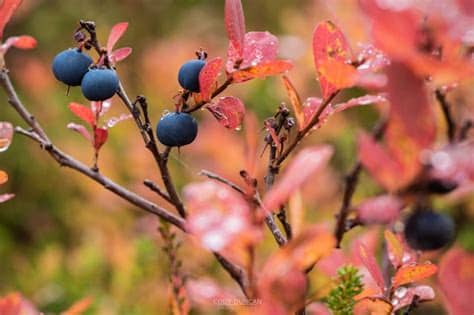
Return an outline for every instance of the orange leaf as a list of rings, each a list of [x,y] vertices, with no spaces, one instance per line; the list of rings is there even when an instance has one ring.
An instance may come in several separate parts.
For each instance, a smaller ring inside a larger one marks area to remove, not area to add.
[[[94,114],[90,108],[78,103],[71,102],[68,106],[72,113],[85,122],[86,122],[91,126],[95,126],[95,118]]]
[[[349,45],[343,33],[330,21],[324,21],[317,25],[313,33],[313,54],[315,66],[317,71],[322,92],[324,98],[326,98],[341,88],[346,87],[349,82],[348,80],[352,80],[353,73],[349,71],[346,63],[351,57],[351,53]],[[348,79],[345,79],[340,76],[344,74],[349,74]]]
[[[5,172],[1,170],[0,171],[0,185],[1,185],[7,182],[8,180],[8,174]]]
[[[79,315],[83,313],[88,309],[92,302],[93,301],[91,297],[87,297],[85,298],[80,300],[74,303],[70,308],[65,311],[60,314],[62,315]]]
[[[289,71],[293,67],[293,63],[288,60],[273,60],[271,61],[266,61],[258,64],[258,65],[237,71],[232,74],[233,78],[236,83],[245,81],[256,78],[263,78],[268,76],[277,75]]]
[[[122,23],[118,23],[113,26],[109,35],[107,43],[107,53],[111,53],[113,48],[117,42],[124,34],[128,27],[128,22],[120,22]]]
[[[353,313],[356,315],[390,315],[393,308],[391,304],[387,301],[383,299],[379,298],[364,298],[356,303],[354,307]]]
[[[199,82],[201,97],[204,102],[210,100],[218,75],[223,65],[223,60],[219,57],[214,58],[214,59],[207,61],[205,65],[202,69],[199,74]]]
[[[27,35],[22,35],[24,36],[19,36],[9,37],[2,46],[2,48],[6,50],[10,47],[13,46],[20,49],[31,49],[35,47],[37,43],[36,39],[32,37]]]
[[[317,172],[326,166],[333,153],[332,147],[325,145],[306,148],[300,151],[287,168],[285,172],[273,187],[267,193],[264,198],[263,203],[266,209],[270,211],[276,210],[281,205],[285,203],[291,196],[298,189]]]
[[[395,275],[392,279],[392,287],[396,288],[402,285],[422,280],[435,274],[438,268],[434,264],[427,262],[428,263],[403,266],[397,271]]]
[[[369,272],[373,279],[377,284],[381,291],[384,292],[386,288],[385,287],[385,283],[382,274],[373,254],[374,253],[369,253],[367,249],[363,243],[359,243],[359,256],[362,262]]]
[[[291,104],[299,127],[299,130],[303,129],[305,125],[305,117],[300,97],[297,91],[296,90],[288,77],[284,75],[282,78]]]
[[[404,249],[402,244],[395,234],[393,233],[389,230],[385,230],[384,234],[387,245],[388,255],[388,257],[394,267],[397,268],[402,264],[402,261],[404,253]]]
[[[217,101],[210,104],[206,107],[223,126],[230,129],[234,129],[238,127],[242,124],[243,119],[245,115],[245,107],[241,100],[238,98],[230,96],[225,97],[220,97]]]

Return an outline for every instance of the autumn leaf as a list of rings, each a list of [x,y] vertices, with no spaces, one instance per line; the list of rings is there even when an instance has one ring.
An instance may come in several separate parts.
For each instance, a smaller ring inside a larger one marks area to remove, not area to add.
[[[309,179],[316,173],[326,166],[333,153],[333,148],[327,145],[308,147],[299,152],[287,168],[284,173],[271,189],[266,194],[263,201],[264,207],[269,211],[274,211],[278,209],[280,205],[286,203],[292,194],[297,190]]]
[[[402,285],[410,283],[419,281],[429,277],[436,273],[438,268],[433,264],[428,262],[428,263],[421,264],[405,265],[398,269],[396,273],[392,279],[392,287],[396,288]]]
[[[404,252],[404,247],[397,236],[389,230],[385,230],[384,235],[387,246],[388,257],[394,268],[398,268],[402,264]]]
[[[92,141],[92,138],[90,133],[86,127],[82,125],[74,123],[69,123],[67,126],[67,128],[77,132],[83,136],[86,140],[91,141]]]
[[[230,129],[234,129],[238,127],[242,124],[243,119],[245,115],[245,107],[241,100],[235,97],[230,96],[226,97],[220,97],[217,101],[210,104],[206,106],[206,107],[223,126]]]
[[[2,39],[5,26],[9,21],[11,17],[16,10],[19,6],[21,4],[22,0],[3,0],[1,5],[0,6],[0,39]]]
[[[293,109],[294,114],[300,130],[304,129],[305,123],[305,116],[303,110],[302,103],[299,95],[295,88],[288,77],[284,75],[282,77],[287,93],[288,96]]]
[[[433,300],[435,297],[435,293],[432,287],[425,285],[418,285],[420,286],[406,287],[400,287],[394,291],[392,301],[391,301],[394,308],[393,310],[394,312],[406,306],[410,305],[416,296],[417,303],[429,301]]]
[[[353,311],[355,315],[391,315],[393,307],[389,302],[381,298],[373,298],[367,297],[369,298],[364,298],[356,303]]]
[[[101,128],[99,127],[94,129],[94,147],[96,151],[100,150],[100,149],[107,140],[108,138],[108,130],[105,128]]]
[[[376,197],[370,198],[366,200],[356,207],[357,216],[360,221],[365,224],[387,224],[396,220],[398,217],[403,206],[402,201],[398,198],[394,196],[390,195],[382,195]]]
[[[92,127],[95,126],[95,118],[94,114],[90,108],[78,103],[71,102],[68,106],[72,113],[82,120],[87,123]]]
[[[107,52],[111,53],[113,48],[118,41],[124,34],[128,27],[128,22],[122,22],[114,25],[112,28],[107,41]]]
[[[293,67],[293,62],[286,60],[274,60],[262,62],[254,66],[237,71],[232,74],[233,82],[237,83],[247,81],[256,78],[264,78],[268,76],[276,75],[287,72]]]
[[[20,293],[15,292],[7,295],[3,297],[0,297],[0,314],[5,315],[35,315],[40,314],[31,303],[23,297]]]
[[[65,311],[60,314],[62,315],[80,315],[84,313],[90,306],[93,300],[90,296],[80,300],[76,302],[70,307]]]
[[[324,21],[317,25],[313,33],[313,54],[315,66],[317,71],[322,92],[323,98],[325,99],[338,90],[353,84],[355,69],[345,63],[351,58],[350,47],[345,37],[335,24],[330,21]]]
[[[111,53],[109,55],[110,61],[115,64],[127,58],[132,52],[132,48],[128,47],[124,47],[115,50]]]
[[[2,121],[4,122],[0,122],[0,152],[2,152],[6,151],[9,147],[12,141],[14,130],[13,125],[9,122]]]
[[[5,184],[8,180],[8,174],[4,171],[0,170],[0,185],[1,185]]]
[[[245,23],[245,19],[243,10],[241,0],[225,0],[225,25],[230,44],[229,50],[232,50],[233,59],[237,60],[242,58],[244,49]]]
[[[208,61],[201,70],[199,74],[199,81],[200,91],[201,97],[203,101],[210,101],[212,93],[215,88],[215,84],[218,76],[223,64],[222,58],[217,57]]]
[[[364,265],[367,269],[371,275],[373,279],[377,284],[382,292],[385,292],[386,289],[384,280],[382,274],[373,254],[374,253],[369,253],[367,248],[366,247],[363,243],[359,243],[359,257]]]
[[[6,40],[4,44],[1,45],[1,49],[4,53],[5,52],[12,46],[13,46],[19,49],[25,49],[23,50],[31,49],[36,47],[37,43],[36,39],[32,37],[27,35],[22,35],[24,36],[18,36],[10,37]]]

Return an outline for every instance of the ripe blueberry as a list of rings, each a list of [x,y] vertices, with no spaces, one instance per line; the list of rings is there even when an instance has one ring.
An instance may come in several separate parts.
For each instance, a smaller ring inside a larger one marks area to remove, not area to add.
[[[195,119],[190,115],[185,113],[172,112],[167,114],[161,118],[157,125],[156,131],[158,139],[162,144],[169,146],[181,146],[189,144],[193,142],[197,135],[198,129],[197,123]]]
[[[117,76],[115,71],[108,69],[100,68],[92,69],[86,73],[82,81],[81,86],[82,92],[85,97],[89,100],[94,101],[103,101],[113,96],[117,90],[119,86],[119,80]]]
[[[71,48],[63,51],[56,55],[52,63],[52,70],[54,75],[56,79],[70,86],[76,86],[80,85],[82,80],[84,76],[88,71],[90,66],[93,62],[92,58],[89,56],[76,49]]]
[[[455,224],[449,216],[435,212],[431,210],[417,210],[409,216],[405,223],[404,235],[408,243],[413,249],[422,250],[434,250],[442,248],[453,240],[455,236]]]
[[[202,68],[204,67],[205,63],[203,60],[190,60],[183,64],[179,70],[178,77],[179,84],[185,89],[194,92],[200,92],[199,79],[199,74]]]

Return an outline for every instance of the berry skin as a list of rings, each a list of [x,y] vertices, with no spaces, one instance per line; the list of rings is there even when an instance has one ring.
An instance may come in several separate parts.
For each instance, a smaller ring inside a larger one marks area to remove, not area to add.
[[[115,71],[108,69],[99,68],[97,69],[92,69],[86,73],[82,81],[81,86],[82,92],[85,97],[89,100],[94,101],[103,101],[108,99],[112,97],[116,92],[119,86],[119,80],[117,76]]]
[[[157,125],[156,132],[159,141],[163,144],[167,146],[183,146],[192,143],[196,137],[198,132],[198,126],[196,121],[191,115],[184,113],[172,112],[167,114],[161,118]]]
[[[190,60],[183,64],[179,70],[178,77],[179,84],[185,89],[195,93],[200,92],[199,79],[199,74],[202,68],[204,67],[205,63],[203,60]]]
[[[70,86],[76,86],[80,85],[82,80],[84,76],[88,71],[90,66],[93,62],[92,58],[76,49],[71,48],[63,51],[56,55],[52,63],[52,70],[54,75],[56,79]]]
[[[413,249],[422,250],[434,250],[442,248],[453,240],[455,236],[455,224],[449,216],[435,212],[431,210],[417,210],[409,216],[405,223],[404,235],[408,243]]]

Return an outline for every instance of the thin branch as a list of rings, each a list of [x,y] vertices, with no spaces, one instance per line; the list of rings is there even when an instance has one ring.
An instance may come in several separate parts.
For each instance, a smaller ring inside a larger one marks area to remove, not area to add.
[[[291,240],[293,235],[292,228],[287,219],[286,215],[286,211],[284,207],[281,207],[279,212],[277,213],[277,217],[282,225],[284,229],[286,236],[288,240]]]
[[[160,196],[167,201],[172,204],[172,201],[167,193],[162,190],[158,185],[151,180],[149,179],[145,179],[143,182],[144,185],[152,191],[156,193]]]
[[[349,173],[345,176],[345,188],[342,203],[337,216],[337,220],[336,227],[334,233],[336,240],[336,247],[339,248],[343,237],[347,229],[346,223],[353,195],[355,191],[356,187],[358,183],[359,176],[362,170],[362,166],[361,161],[357,160]],[[385,120],[376,125],[374,128],[373,133],[375,139],[379,140],[382,136],[385,130],[386,123]]]
[[[474,124],[472,120],[468,120],[464,122],[460,129],[459,134],[459,141],[461,141],[465,140],[468,136],[469,132],[474,126]]]
[[[446,98],[446,95],[440,89],[436,89],[435,92],[436,99],[437,99],[441,107],[447,126],[447,134],[449,141],[449,142],[453,142],[455,140],[456,130],[456,124],[453,118],[451,110],[451,107]]]
[[[242,291],[247,298],[250,298],[251,296],[248,291],[248,285],[247,283],[248,281],[246,277],[245,273],[242,268],[232,263],[223,256],[217,252],[213,252],[214,255],[217,260],[221,265],[238,284],[240,287]]]
[[[205,176],[209,178],[220,182],[230,187],[239,193],[245,196],[246,196],[246,193],[241,187],[229,180],[224,178],[217,174],[207,170],[201,170],[199,173],[199,175]]]

